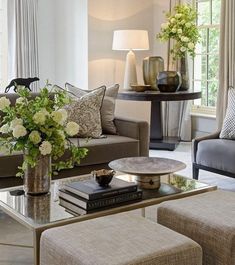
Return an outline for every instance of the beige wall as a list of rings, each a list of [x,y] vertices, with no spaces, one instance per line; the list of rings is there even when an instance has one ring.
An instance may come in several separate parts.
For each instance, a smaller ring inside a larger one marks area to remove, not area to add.
[[[165,57],[166,51],[166,46],[156,41],[156,35],[163,20],[163,15],[162,11],[167,9],[168,1],[152,0],[98,0],[89,0],[88,5],[88,41],[89,45],[88,54],[89,62],[88,66],[89,78],[89,87],[94,88],[103,84],[110,85],[114,83],[119,83],[121,88],[124,80],[124,74],[126,51],[112,51],[112,43],[113,31],[119,29],[144,29],[149,31],[150,51],[136,51],[137,68],[138,82],[143,84],[142,69],[142,61],[145,56],[160,56]],[[149,102],[117,101],[116,115],[121,116],[145,120],[149,121],[150,115],[150,106]]]

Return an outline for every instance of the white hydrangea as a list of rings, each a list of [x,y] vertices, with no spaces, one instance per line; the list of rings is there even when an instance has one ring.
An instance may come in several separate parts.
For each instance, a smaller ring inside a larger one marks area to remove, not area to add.
[[[22,97],[20,97],[16,99],[16,104],[20,104],[19,105],[24,103],[25,99]]]
[[[12,130],[18,125],[23,125],[23,120],[20,118],[16,118],[12,120],[10,124],[10,129]]]
[[[182,34],[182,29],[178,29],[177,32],[178,34]]]
[[[57,111],[60,112],[62,115],[63,124],[67,119],[68,117],[68,114],[66,110],[65,109],[61,109]]]
[[[187,37],[182,36],[181,39],[181,41],[186,42],[190,41],[189,40],[189,38]]]
[[[26,128],[22,125],[16,125],[13,130],[13,135],[15,138],[19,138],[24,136],[28,133],[27,132]]]
[[[62,113],[61,113],[58,111],[53,111],[51,114],[51,116],[53,120],[54,121],[59,124],[62,125],[63,123],[63,119],[62,121],[63,118]]]
[[[36,124],[43,125],[45,124],[46,118],[48,112],[45,110],[41,110],[34,114],[33,119],[33,120]]]
[[[186,48],[185,47],[181,47],[180,50],[181,52],[185,52],[186,50]]]
[[[1,97],[0,100],[0,110],[4,110],[5,108],[10,106],[10,100],[4,96],[5,97]]]
[[[162,29],[167,29],[169,26],[169,22],[165,23],[162,23],[161,26]]]
[[[189,44],[188,42],[188,48],[190,49],[194,49],[195,46],[194,43],[190,42]]]
[[[188,22],[184,25],[188,28],[189,28],[193,25],[189,22]]]
[[[5,125],[1,126],[0,131],[1,133],[5,134],[9,133],[10,129],[10,126],[7,124],[3,124]]]
[[[52,150],[52,146],[50,142],[48,141],[43,141],[41,145],[39,147],[40,153],[45,156],[46,155],[51,154]]]
[[[182,17],[182,14],[181,13],[177,13],[176,15],[175,13],[175,17],[178,19]]]
[[[74,135],[78,134],[79,130],[79,125],[75,122],[68,122],[65,129],[66,133],[70,136],[74,136]]]
[[[39,132],[35,130],[33,131],[29,134],[29,138],[32,143],[37,144],[41,142],[41,137]]]
[[[60,137],[61,137],[64,141],[66,137],[65,136],[64,131],[60,130],[57,131],[57,132]]]
[[[179,23],[183,25],[184,23],[185,25],[185,22],[187,21],[183,20]]]
[[[176,28],[172,28],[171,32],[174,33],[178,32],[177,31],[177,29]]]
[[[175,18],[171,18],[170,22],[173,23],[175,23],[176,19]]]

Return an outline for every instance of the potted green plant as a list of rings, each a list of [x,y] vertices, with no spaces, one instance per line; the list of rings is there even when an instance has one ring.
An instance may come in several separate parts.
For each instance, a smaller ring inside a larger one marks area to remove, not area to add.
[[[19,151],[23,151],[24,157],[23,163],[19,170],[17,176],[24,176],[24,189],[26,193],[32,194],[47,193],[50,187],[50,178],[52,174],[56,174],[59,170],[73,167],[75,163],[80,163],[80,159],[85,158],[88,149],[75,146],[69,138],[78,134],[79,130],[79,124],[67,120],[67,112],[63,107],[70,103],[70,99],[66,91],[60,90],[55,90],[51,95],[48,83],[41,91],[38,96],[32,98],[31,93],[25,88],[18,89],[18,97],[14,106],[12,106],[10,100],[6,97],[0,97],[0,111],[2,111],[2,118],[0,130],[1,135],[0,140],[0,144],[2,151],[11,153]],[[65,152],[70,152],[69,158],[65,160],[60,160]]]

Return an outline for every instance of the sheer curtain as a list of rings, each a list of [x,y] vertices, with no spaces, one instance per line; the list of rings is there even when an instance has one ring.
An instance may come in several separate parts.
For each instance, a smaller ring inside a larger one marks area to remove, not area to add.
[[[191,115],[190,117],[191,102],[189,101],[179,101],[177,102],[164,102],[162,103],[162,107],[163,113],[162,111],[163,119],[162,117],[163,123],[163,135],[168,136],[175,137],[179,137],[184,141],[191,141]],[[170,0],[169,5],[169,10],[173,10],[175,5],[180,4],[187,3],[191,4],[191,1],[183,0]],[[168,60],[167,64],[168,69],[175,70],[173,69],[172,68],[172,59],[170,54],[170,50],[173,43],[172,41],[169,41],[168,46]],[[190,84],[192,83],[190,79]]]
[[[217,99],[217,118],[218,128],[221,129],[227,106],[227,102],[228,90],[230,86],[235,86],[235,0],[221,0],[221,10],[220,33],[220,52],[219,59],[220,57],[219,76],[219,87]]]
[[[38,47],[38,41],[37,20],[38,0],[8,0],[8,48],[9,46],[8,55],[8,71],[9,79],[18,78],[39,77]],[[35,91],[37,90],[38,86],[37,82],[31,85],[31,88]]]

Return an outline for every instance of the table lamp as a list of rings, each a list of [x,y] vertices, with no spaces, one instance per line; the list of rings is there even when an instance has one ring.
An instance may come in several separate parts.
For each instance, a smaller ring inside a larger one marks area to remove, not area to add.
[[[113,34],[113,41],[112,50],[128,50],[129,52],[127,53],[126,60],[125,68],[124,85],[123,89],[126,90],[131,90],[131,84],[137,84],[136,62],[135,55],[133,51],[136,50],[147,50],[149,49],[149,45],[148,32],[145,30],[116,30]]]

